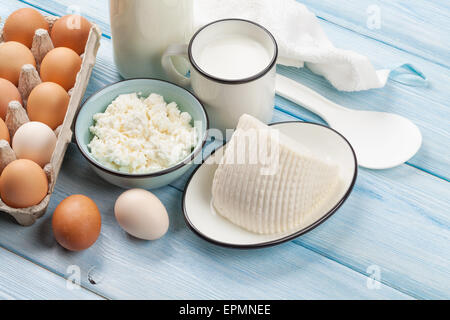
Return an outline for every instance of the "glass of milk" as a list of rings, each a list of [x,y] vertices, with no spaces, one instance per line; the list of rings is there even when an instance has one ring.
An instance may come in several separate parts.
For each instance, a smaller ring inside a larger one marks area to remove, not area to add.
[[[193,33],[193,0],[110,0],[110,20],[114,53],[114,60],[121,75],[125,78],[148,77],[165,79],[166,75],[161,66],[161,56],[170,44],[187,42]]]
[[[211,122],[211,128],[216,128],[224,132],[228,129],[234,129],[243,114],[248,114],[266,123],[270,121],[272,117],[274,106],[276,71],[276,63],[278,55],[278,47],[275,39],[268,30],[254,22],[240,19],[226,19],[216,21],[201,28],[191,39],[189,45],[175,44],[168,47],[161,60],[163,66],[171,80],[183,86],[191,85],[195,93],[205,106]],[[172,62],[174,57],[183,57],[190,62],[190,74],[189,78],[179,72]]]

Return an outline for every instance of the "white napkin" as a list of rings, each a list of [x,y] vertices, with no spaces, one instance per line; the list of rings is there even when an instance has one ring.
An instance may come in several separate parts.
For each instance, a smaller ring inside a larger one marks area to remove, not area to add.
[[[289,66],[303,67],[305,63],[310,70],[328,79],[333,86],[342,91],[357,91],[383,87],[389,76],[391,70],[375,70],[368,58],[355,52],[336,48],[328,39],[319,24],[316,16],[303,5],[293,0],[194,0],[195,8],[194,12],[196,27],[200,26],[218,19],[231,18],[241,18],[254,21],[262,25],[271,31],[277,40],[280,51],[278,63]]]

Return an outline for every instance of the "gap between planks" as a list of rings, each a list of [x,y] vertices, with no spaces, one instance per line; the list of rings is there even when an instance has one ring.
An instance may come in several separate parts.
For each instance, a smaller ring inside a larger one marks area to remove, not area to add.
[[[422,59],[434,64],[442,67],[446,69],[450,69],[450,66],[448,66],[437,61],[436,61],[424,56],[417,53],[411,52],[398,46],[397,46],[392,43],[379,39],[375,38],[372,36],[358,31],[350,27],[344,26],[331,20],[330,20],[319,15],[316,15],[317,18],[321,20],[331,24],[335,26],[355,33],[359,35],[382,44],[389,46],[403,52]],[[18,0],[21,1],[23,0]]]
[[[329,255],[311,246],[302,243],[300,242],[302,241],[297,238],[292,240],[292,243],[300,246],[317,254],[318,254],[347,268],[366,277],[368,277],[368,275],[364,272],[354,267],[349,264],[342,261],[337,261],[336,259]],[[387,286],[412,298],[417,300],[421,300],[425,298],[418,296],[404,290],[397,286],[382,280],[376,280],[380,283]]]
[[[31,263],[37,267],[41,269],[45,270],[63,279],[63,280],[67,280],[65,276],[61,273],[55,270],[51,270],[51,269],[21,254],[13,249],[3,246],[5,245],[0,245],[0,249],[3,249],[18,257],[19,259],[23,259]],[[111,299],[98,292],[95,291],[87,287],[86,287],[80,283],[80,288],[89,292],[105,300],[111,300]]]

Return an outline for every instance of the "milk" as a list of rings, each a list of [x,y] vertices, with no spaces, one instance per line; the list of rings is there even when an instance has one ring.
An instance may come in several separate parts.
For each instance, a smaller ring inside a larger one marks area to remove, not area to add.
[[[120,73],[124,78],[147,77],[167,79],[161,65],[161,56],[169,45],[175,43],[187,43],[193,32],[193,0],[110,0],[110,20],[112,35],[114,60]]]
[[[201,51],[198,56],[198,61],[196,61],[201,69],[208,74],[221,79],[230,80],[236,80],[248,78],[256,75],[269,66],[273,55],[258,41],[247,35],[231,34],[220,36],[210,41]]]

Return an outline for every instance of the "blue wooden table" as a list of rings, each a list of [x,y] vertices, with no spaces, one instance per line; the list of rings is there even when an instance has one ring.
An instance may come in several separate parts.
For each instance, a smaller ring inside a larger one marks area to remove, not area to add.
[[[114,200],[123,191],[100,180],[90,169],[73,144],[69,146],[48,213],[33,226],[28,228],[17,226],[6,214],[0,214],[0,298],[50,298],[73,299],[150,298],[237,299],[241,298],[270,299],[384,299],[450,299],[450,132],[450,7],[447,1],[336,0],[302,1],[319,17],[321,25],[336,46],[357,51],[368,56],[377,68],[391,67],[407,62],[413,63],[430,79],[429,87],[409,87],[391,80],[385,88],[356,93],[337,92],[322,78],[304,69],[279,67],[279,72],[312,88],[334,101],[350,108],[395,112],[412,120],[421,128],[424,138],[423,147],[413,159],[397,168],[383,171],[360,170],[353,194],[335,215],[315,230],[291,242],[272,248],[244,251],[221,248],[208,243],[194,235],[185,225],[181,211],[181,196],[187,177],[169,186],[154,192],[167,207],[171,222],[169,232],[163,239],[153,242],[140,241],[127,236],[116,223],[113,213]],[[55,207],[64,198],[78,192],[92,197],[101,210],[103,223],[101,236],[95,245],[85,252],[71,253],[64,250],[54,241],[51,228],[51,216]],[[101,27],[103,34],[101,46],[86,97],[109,83],[120,80],[113,62],[107,1],[77,0],[82,14]],[[31,6],[46,14],[66,15],[73,0],[0,0],[0,15],[3,19],[18,8]],[[322,123],[320,118],[284,99],[277,97],[273,121],[297,119]],[[380,27],[375,28],[367,22],[375,10],[380,12]],[[81,278],[81,288],[68,285],[65,279],[75,279],[79,270]]]

